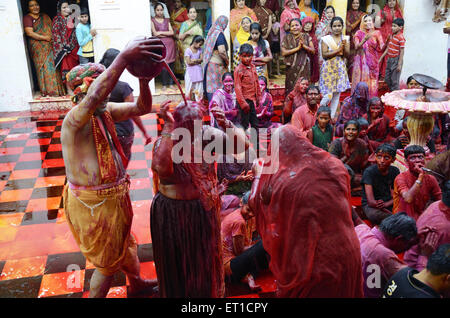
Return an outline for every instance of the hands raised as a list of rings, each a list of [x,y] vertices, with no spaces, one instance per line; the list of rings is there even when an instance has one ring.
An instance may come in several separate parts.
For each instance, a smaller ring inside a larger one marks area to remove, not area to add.
[[[134,60],[140,59],[144,59],[149,57],[155,60],[159,61],[163,59],[162,53],[165,47],[161,40],[157,38],[139,37],[141,38],[136,38],[129,42],[121,53],[121,54],[128,64],[129,63]]]
[[[174,123],[174,119],[172,114],[170,111],[170,105],[171,101],[166,101],[161,104],[161,105],[159,113],[160,118],[162,118],[163,119],[165,123]]]

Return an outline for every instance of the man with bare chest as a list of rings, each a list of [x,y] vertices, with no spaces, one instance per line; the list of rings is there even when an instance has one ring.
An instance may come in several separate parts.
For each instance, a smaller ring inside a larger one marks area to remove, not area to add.
[[[148,80],[140,79],[140,96],[136,102],[128,103],[108,103],[108,97],[125,68],[134,60],[151,57],[162,58],[155,53],[164,46],[159,39],[141,39],[131,41],[119,55],[107,70],[101,64],[90,63],[78,66],[68,72],[67,81],[74,91],[73,101],[75,105],[64,119],[61,134],[61,143],[68,181],[63,195],[66,218],[73,235],[83,254],[96,268],[91,280],[89,297],[106,297],[114,275],[119,269],[125,272],[130,283],[128,296],[136,295],[140,292],[153,289],[157,284],[156,280],[152,281],[143,280],[139,275],[139,265],[136,242],[130,232],[133,214],[129,193],[130,180],[126,173],[127,159],[119,142],[114,126],[114,121],[122,121],[134,116],[139,116],[149,113],[152,107],[152,98],[148,85]]]

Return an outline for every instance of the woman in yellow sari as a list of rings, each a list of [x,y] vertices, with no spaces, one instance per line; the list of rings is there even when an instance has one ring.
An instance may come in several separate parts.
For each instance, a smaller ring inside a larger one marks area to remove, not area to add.
[[[258,22],[255,12],[251,9],[246,6],[245,4],[245,0],[234,0],[234,7],[230,12],[230,26],[229,24],[230,30],[231,40],[233,41],[235,38],[240,26],[241,22],[244,17],[250,17],[253,22]]]
[[[174,31],[175,35],[175,40],[177,52],[177,58],[175,62],[174,69],[175,74],[184,74],[183,61],[184,59],[182,43],[178,39],[178,37],[182,23],[189,19],[187,10],[182,4],[181,0],[176,0],[174,4],[174,9],[171,14],[170,18],[172,27]]]
[[[179,35],[179,38],[182,44],[183,52],[183,56],[186,49],[191,45],[193,38],[197,35],[203,36],[203,31],[202,26],[200,22],[196,20],[197,18],[197,12],[195,7],[190,7],[188,13],[189,19],[181,24]]]
[[[250,26],[253,22],[251,18],[247,16],[242,18],[238,32],[237,32],[235,37],[233,40],[233,69],[237,67],[240,61],[239,57],[239,53],[240,47],[242,44],[247,43],[250,37]]]
[[[319,13],[315,10],[312,0],[300,0],[298,7],[299,7],[300,11],[305,13],[308,17],[310,17],[314,19],[315,24],[316,26],[319,21]]]

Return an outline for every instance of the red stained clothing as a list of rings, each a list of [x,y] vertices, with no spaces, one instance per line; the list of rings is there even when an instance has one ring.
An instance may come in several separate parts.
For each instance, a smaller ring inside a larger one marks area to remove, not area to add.
[[[262,173],[253,183],[252,194],[249,200],[249,206],[256,214],[257,229],[262,239],[264,248],[270,256],[270,268],[277,282],[277,297],[363,297],[363,282],[360,245],[351,219],[350,192],[350,180],[346,169],[340,160],[313,145],[301,135],[301,131],[291,125],[285,125],[277,129],[272,136],[279,137],[278,151],[272,151],[274,158],[265,158]],[[279,164],[278,169],[270,165],[275,162]]]
[[[241,63],[234,70],[235,89],[236,99],[240,106],[245,105],[246,103],[246,99],[252,100],[255,104],[255,107],[257,107],[261,98],[261,93],[258,80],[258,76],[256,72],[256,68],[252,63],[249,67]]]
[[[233,251],[233,237],[240,236],[240,235],[244,237],[244,245],[246,246],[250,245],[250,239],[247,235],[247,229],[245,220],[242,216],[240,208],[234,211],[223,218],[221,225],[221,232],[223,252],[223,263],[225,264],[231,261],[231,259],[237,256]]]
[[[393,276],[398,271],[404,267],[407,267],[405,263],[401,261],[393,251],[386,247],[386,240],[382,232],[377,227],[371,228],[364,223],[354,227],[360,243],[361,249],[363,275],[364,277],[364,296],[370,298],[379,298],[384,287],[389,278]],[[378,265],[380,271],[381,277],[380,287],[372,286],[370,282],[374,281],[372,277],[378,269],[371,264]]]
[[[440,245],[450,243],[450,208],[445,206],[440,200],[431,204],[418,219],[416,223],[418,232],[420,232],[427,227],[432,229],[438,234],[438,239],[434,247],[435,251]],[[420,255],[420,249],[419,245],[416,245],[406,252],[405,251],[404,260],[408,265],[408,266],[420,271],[426,267],[428,258],[426,256]]]
[[[419,191],[414,195],[413,202],[408,204],[402,197],[402,193],[408,191],[414,184],[417,179],[409,170],[407,170],[396,177],[394,182],[393,207],[393,213],[401,212],[405,212],[417,221],[419,217],[425,209],[429,199],[440,200],[442,192],[435,177],[427,174],[425,174]]]
[[[293,114],[291,121],[291,124],[301,130],[304,134],[306,137],[306,133],[315,125],[317,109],[313,111],[309,108],[307,104],[305,104],[298,108],[297,108]]]
[[[399,56],[400,54],[400,50],[405,48],[405,39],[403,35],[403,31],[393,35],[393,36],[388,45],[388,50],[387,57],[390,58],[394,58]]]

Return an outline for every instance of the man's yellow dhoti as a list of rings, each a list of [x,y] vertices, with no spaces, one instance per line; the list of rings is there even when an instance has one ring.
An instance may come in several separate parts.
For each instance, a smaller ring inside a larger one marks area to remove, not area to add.
[[[123,267],[133,263],[137,256],[137,247],[135,239],[130,233],[133,214],[129,193],[130,182],[127,177],[114,184],[104,185],[97,187],[79,187],[68,184],[65,187],[63,195],[66,218],[73,235],[83,254],[103,275],[108,276],[112,275]]]

